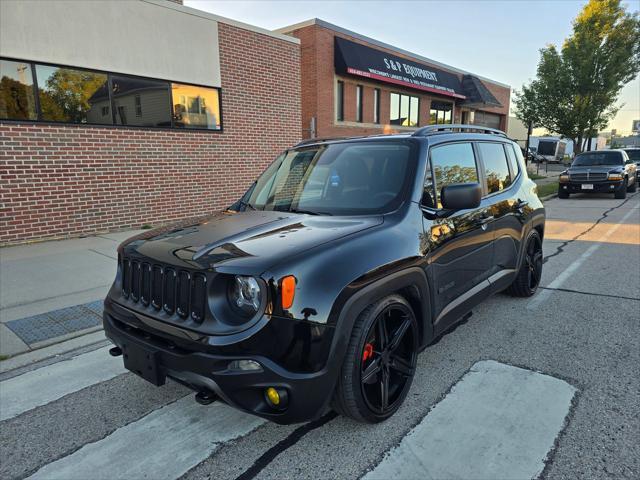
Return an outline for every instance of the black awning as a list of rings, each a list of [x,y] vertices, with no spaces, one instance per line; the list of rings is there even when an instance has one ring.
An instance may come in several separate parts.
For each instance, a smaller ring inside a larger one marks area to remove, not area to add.
[[[427,65],[412,61],[357,43],[335,36],[334,53],[335,72],[364,77],[387,83],[395,84],[452,97],[464,99],[465,97],[459,77],[452,73]]]
[[[462,83],[462,87],[466,100],[462,102],[461,106],[473,106],[496,107],[502,107],[502,105],[488,89],[480,79],[472,75],[467,74],[463,76]]]

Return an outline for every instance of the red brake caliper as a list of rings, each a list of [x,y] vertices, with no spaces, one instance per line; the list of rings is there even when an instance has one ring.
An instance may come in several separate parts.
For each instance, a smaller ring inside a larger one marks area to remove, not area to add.
[[[373,346],[371,343],[367,343],[364,348],[362,360],[363,363],[373,356]]]

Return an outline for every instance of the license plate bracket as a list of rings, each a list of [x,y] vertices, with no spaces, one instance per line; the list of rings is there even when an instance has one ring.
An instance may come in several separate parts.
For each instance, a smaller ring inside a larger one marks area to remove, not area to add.
[[[125,368],[136,374],[144,379],[157,386],[165,385],[166,375],[161,371],[158,360],[158,351],[136,343],[128,342],[122,345],[123,359]]]
[[[581,187],[581,189],[586,190],[592,190],[594,189],[594,185],[592,184],[582,184]]]

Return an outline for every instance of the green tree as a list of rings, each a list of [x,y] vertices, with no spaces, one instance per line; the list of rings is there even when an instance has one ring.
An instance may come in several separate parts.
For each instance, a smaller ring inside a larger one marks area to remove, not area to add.
[[[66,69],[61,68],[55,71],[46,81],[46,88],[41,91],[40,100],[43,117],[48,120],[73,122],[78,123],[85,122],[87,113],[91,107],[90,99],[101,87],[105,88],[107,80],[106,75],[85,71]]]
[[[589,138],[606,127],[619,108],[616,104],[621,88],[640,73],[640,20],[637,14],[628,13],[618,0],[590,0],[573,22],[573,32],[559,51],[553,44],[541,49],[536,79],[515,94],[516,116],[526,123],[531,120],[534,127],[540,127],[573,139],[575,152],[580,153],[584,137]]]

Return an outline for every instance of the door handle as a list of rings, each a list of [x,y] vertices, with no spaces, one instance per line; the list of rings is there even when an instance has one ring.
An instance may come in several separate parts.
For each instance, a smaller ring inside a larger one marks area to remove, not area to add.
[[[475,222],[479,225],[485,225],[490,222],[494,220],[495,217],[493,216],[484,216]]]

